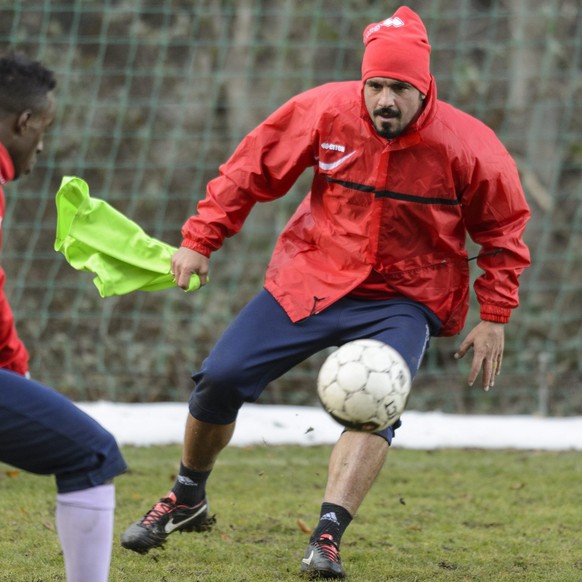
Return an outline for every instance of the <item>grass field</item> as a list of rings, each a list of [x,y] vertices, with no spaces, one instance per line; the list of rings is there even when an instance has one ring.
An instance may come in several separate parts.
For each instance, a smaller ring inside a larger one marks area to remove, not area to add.
[[[524,581],[579,582],[582,578],[582,459],[579,453],[455,450],[421,451],[393,450],[378,481],[345,535],[341,552],[349,579],[355,582],[412,581]],[[173,534],[165,549],[154,550],[142,557],[119,547],[119,534],[172,486],[180,453],[179,447],[124,448],[130,471],[117,480],[117,512],[110,582],[255,582],[299,580],[298,568],[308,537],[299,524],[314,526],[326,477],[328,447],[275,447],[229,448],[223,453],[209,483],[210,501],[218,522],[213,532],[202,534]],[[29,475],[0,464],[0,580],[14,582],[64,581],[63,567],[54,524],[54,486],[51,478]]]

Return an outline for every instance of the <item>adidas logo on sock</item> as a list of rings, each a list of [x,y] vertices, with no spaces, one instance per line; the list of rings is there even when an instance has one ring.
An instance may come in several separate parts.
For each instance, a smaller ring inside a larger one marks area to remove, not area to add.
[[[335,513],[336,512],[328,512],[321,517],[320,520],[327,520],[339,525],[339,522]]]

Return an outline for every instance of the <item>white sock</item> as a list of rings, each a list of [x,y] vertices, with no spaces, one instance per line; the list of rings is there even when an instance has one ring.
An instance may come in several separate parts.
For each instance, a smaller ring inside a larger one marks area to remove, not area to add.
[[[108,484],[69,493],[57,493],[56,522],[59,539],[64,556],[67,582],[107,582],[110,568],[114,520],[115,494],[114,484]]]

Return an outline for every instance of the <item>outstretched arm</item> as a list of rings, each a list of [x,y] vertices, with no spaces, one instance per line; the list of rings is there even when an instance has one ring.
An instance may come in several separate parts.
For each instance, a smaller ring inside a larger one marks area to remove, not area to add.
[[[504,348],[504,324],[487,321],[482,321],[473,328],[461,343],[458,350],[455,354],[455,359],[459,359],[465,356],[471,347],[473,348],[473,358],[471,368],[468,379],[468,384],[472,386],[482,368],[482,388],[487,391],[494,386],[495,376],[499,374],[501,370]]]
[[[28,375],[28,365],[29,355],[16,330],[13,313],[2,288],[2,284],[4,277],[2,269],[0,267],[0,368],[7,369],[25,376]]]

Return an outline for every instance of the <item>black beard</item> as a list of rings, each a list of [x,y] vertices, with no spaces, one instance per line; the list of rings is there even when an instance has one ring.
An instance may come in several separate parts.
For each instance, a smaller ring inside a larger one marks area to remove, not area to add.
[[[379,108],[373,112],[375,116],[381,116],[387,118],[396,119],[400,118],[401,114],[398,110],[390,108]],[[401,132],[400,130],[396,131],[389,129],[389,127],[386,123],[382,123],[382,128],[376,128],[377,133],[381,136],[387,139],[392,139],[398,136]]]
[[[377,134],[387,139],[392,139],[398,136],[403,132],[399,130],[395,131],[390,129],[389,128],[386,124],[382,124],[382,128],[379,129],[376,127]]]

